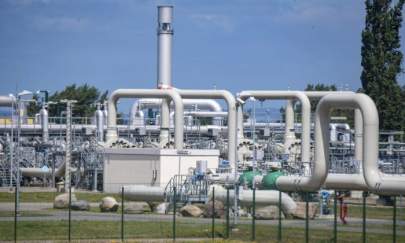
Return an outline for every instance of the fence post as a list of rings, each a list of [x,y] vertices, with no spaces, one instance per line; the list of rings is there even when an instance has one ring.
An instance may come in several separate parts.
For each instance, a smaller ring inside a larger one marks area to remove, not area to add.
[[[282,218],[281,220],[282,214],[282,194],[281,190],[279,190],[279,194],[278,209],[279,209],[278,216],[278,238],[277,236],[278,242],[280,242],[282,241]]]
[[[15,200],[14,217],[14,241],[17,242],[17,224],[18,216],[17,199],[18,196],[17,191],[17,183],[19,182],[16,182],[15,193]]]
[[[307,192],[305,192],[305,242],[308,243],[309,241],[309,216],[308,218],[309,210],[309,201],[308,203],[309,199],[308,197],[309,193]]]
[[[70,243],[71,239],[71,186],[69,183],[69,200],[68,215],[68,240]]]
[[[216,238],[215,237],[215,187],[212,187],[212,215],[212,239]]]
[[[396,197],[395,195],[393,198],[393,243],[396,243],[396,216],[397,212]]]
[[[228,240],[229,236],[230,225],[229,218],[230,209],[229,194],[230,196],[229,192],[229,188],[227,188],[227,194],[226,203],[227,207],[225,208],[227,208],[226,215],[226,237]]]
[[[121,241],[124,242],[124,188],[122,185],[121,200]]]
[[[365,243],[366,243],[366,202],[367,192],[363,192],[363,196],[362,201],[363,205],[361,206],[363,206],[362,219],[362,242]]]
[[[253,191],[253,197],[252,214],[252,241],[255,241],[256,236],[255,233],[255,203],[256,197],[255,199],[256,195],[256,189],[254,186]]]
[[[176,187],[173,187],[173,221],[172,226],[173,226],[172,230],[173,231],[172,233],[174,242],[176,239],[176,204],[177,204],[176,200],[176,196],[177,192]]]
[[[334,196],[334,224],[333,235],[334,233],[333,240],[336,243],[337,243],[337,191],[335,191]]]

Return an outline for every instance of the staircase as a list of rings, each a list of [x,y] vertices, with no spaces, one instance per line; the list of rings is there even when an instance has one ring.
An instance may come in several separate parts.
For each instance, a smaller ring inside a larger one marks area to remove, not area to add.
[[[187,175],[176,175],[171,178],[169,182],[165,188],[165,201],[169,203],[168,210],[173,209],[174,197],[176,200],[176,207],[180,207],[186,204],[193,203],[205,203],[208,199],[208,184],[204,177],[193,176]]]

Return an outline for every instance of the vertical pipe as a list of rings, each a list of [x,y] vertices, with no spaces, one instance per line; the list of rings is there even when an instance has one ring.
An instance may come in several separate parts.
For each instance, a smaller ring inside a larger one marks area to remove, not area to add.
[[[309,193],[307,192],[305,192],[305,242],[308,243],[309,241],[309,214],[308,216],[309,212],[309,199],[308,197]]]
[[[215,187],[213,187],[212,190],[212,218],[212,239],[216,238],[215,237],[215,212],[216,214],[215,209]]]
[[[362,202],[363,206],[362,215],[362,242],[365,243],[366,243],[366,202],[367,192],[363,192],[362,199],[363,199]]]
[[[176,187],[173,187],[173,218],[172,227],[173,225],[172,231],[173,239],[175,242],[176,238],[176,204],[177,204],[176,200],[176,196],[177,192]]]
[[[171,63],[172,55],[172,41],[173,33],[172,22],[172,18],[173,6],[158,6],[158,61],[157,88],[162,89],[167,89],[172,87],[172,67]],[[169,138],[170,114],[169,103],[166,99],[162,99],[161,112],[161,125],[160,142],[161,146],[165,145],[169,142]]]
[[[71,107],[72,109],[72,103],[69,101],[67,101],[66,120],[66,146],[65,165],[65,191],[70,190],[70,172],[71,164],[70,166],[71,160],[71,120],[72,112]]]
[[[281,211],[282,205],[282,194],[281,190],[279,190],[279,194],[278,209],[278,238],[277,236],[278,242],[281,242],[282,240],[282,221],[281,217],[282,215],[281,213],[282,209]]]
[[[42,141],[45,143],[47,143],[49,139],[49,127],[48,122],[49,116],[48,118],[48,113],[46,105],[43,105],[41,110],[40,111],[41,126],[42,132]]]
[[[359,161],[360,162],[359,165],[362,166],[361,160],[362,161],[363,159],[363,148],[362,143],[363,145],[363,122],[362,115],[360,109],[355,109],[355,142],[355,160]],[[361,170],[360,173],[362,172]]]
[[[97,109],[95,113],[96,123],[96,133],[97,141],[102,142],[104,139],[104,115],[102,110],[101,109],[101,105],[99,102],[97,105]]]
[[[396,234],[397,236],[396,227],[397,227],[396,222],[397,207],[396,200],[396,196],[394,196],[393,199],[393,243],[396,243]]]
[[[69,186],[69,201],[68,216],[68,240],[70,243],[71,239],[71,186]]]
[[[244,138],[244,134],[243,113],[243,106],[240,104],[238,104],[237,107],[237,139],[238,139],[237,143],[238,143]]]
[[[227,207],[226,205],[226,211],[227,209],[226,214],[226,239],[230,238],[229,237],[230,224],[230,220],[229,216],[230,210],[229,192],[229,188],[227,188],[226,203]]]
[[[294,118],[293,101],[291,100],[287,100],[286,104],[285,113],[285,126],[284,145],[284,152],[285,154],[289,154],[289,149],[291,145],[294,141],[295,140],[294,123]]]
[[[95,192],[97,192],[97,182],[98,184],[97,179],[98,179],[97,176],[98,175],[97,168],[95,168],[94,171],[93,190]]]
[[[121,242],[124,242],[124,187],[122,187],[121,196]]]
[[[334,237],[333,238],[333,242],[337,243],[337,191],[335,191],[334,196],[334,226],[333,233]]]
[[[255,207],[256,207],[255,203],[256,197],[256,188],[253,188],[253,197],[252,214],[252,241],[255,241],[256,237],[255,221],[255,217],[256,217],[255,213],[256,209]]]

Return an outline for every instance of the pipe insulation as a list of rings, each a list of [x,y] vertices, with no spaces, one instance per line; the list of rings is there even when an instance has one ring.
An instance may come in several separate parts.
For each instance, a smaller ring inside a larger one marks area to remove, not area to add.
[[[278,206],[279,200],[279,191],[275,190],[256,190],[255,197],[255,206],[266,206],[273,205]],[[294,213],[297,207],[297,205],[291,197],[286,193],[282,192],[281,209],[285,215],[290,215]],[[241,206],[249,206],[253,205],[253,190],[239,190],[239,194],[238,199]],[[226,203],[227,197],[227,192],[224,188],[219,186],[215,186],[215,199]],[[235,196],[234,190],[229,190],[229,200],[232,201],[234,200],[234,194]],[[209,197],[212,198],[212,190],[208,190],[210,191]]]
[[[234,168],[236,173],[237,165],[236,156],[237,128],[236,100],[234,96],[228,91],[224,90],[192,90],[176,89],[182,98],[193,99],[223,99],[227,103],[228,109],[228,122],[227,120],[228,126],[228,159],[232,168]]]
[[[327,177],[324,184],[324,189],[347,190],[351,189],[354,190],[368,190],[368,187],[365,181],[363,174],[352,174],[328,173]],[[359,109],[355,109],[355,160],[362,162],[362,151],[363,147],[362,128],[362,117],[361,113]],[[344,94],[353,95],[357,93],[350,91],[304,91],[310,100],[321,99],[327,95],[346,95]],[[331,139],[329,137],[328,141]],[[329,149],[329,146],[326,148]]]
[[[273,99],[285,99],[289,100],[294,99],[298,99],[302,106],[302,138],[301,145],[302,149],[301,154],[301,160],[304,162],[310,162],[310,119],[311,109],[309,100],[303,92],[299,91],[243,91],[239,94],[239,98],[246,101],[249,97],[253,97],[260,100]]]
[[[291,145],[295,142],[294,119],[293,101],[291,100],[287,100],[286,104],[285,113],[285,126],[284,145],[284,152],[285,154],[289,154],[289,149]]]
[[[174,102],[175,108],[175,133],[174,137],[176,149],[183,149],[184,118],[184,114],[183,105],[181,97],[177,91],[170,89],[118,89],[113,92],[110,96],[108,100],[108,117],[107,133],[106,138],[108,143],[115,141],[118,137],[117,126],[117,110],[116,105],[117,101],[121,98],[139,98],[143,97],[148,98],[161,98],[170,99]]]
[[[363,172],[364,178],[368,186],[369,190],[378,194],[391,195],[400,195],[405,193],[405,175],[391,175],[385,174],[379,171],[378,164],[379,138],[379,121],[378,112],[374,102],[369,96],[360,93],[358,94],[330,94],[321,99],[316,110],[322,115],[318,117],[322,129],[325,129],[329,123],[329,113],[332,108],[346,108],[359,109],[362,115],[363,145],[362,151],[363,161]],[[325,158],[327,163],[330,161],[328,156]],[[328,150],[324,153],[328,155]]]
[[[131,185],[129,186],[124,186],[124,197],[129,200],[134,201],[159,202],[163,202],[165,199],[165,188],[161,187],[154,186],[138,185]]]

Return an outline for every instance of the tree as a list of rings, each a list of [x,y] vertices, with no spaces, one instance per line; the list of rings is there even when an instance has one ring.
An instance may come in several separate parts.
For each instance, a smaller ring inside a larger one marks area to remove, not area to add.
[[[98,102],[102,102],[106,99],[107,95],[107,90],[100,96],[100,91],[96,87],[85,84],[81,86],[76,86],[75,84],[65,87],[65,89],[59,92],[58,91],[49,97],[49,101],[58,102],[58,103],[49,107],[49,116],[60,116],[61,111],[65,110],[66,105],[59,102],[64,99],[73,100],[77,101],[73,108],[73,116],[78,117],[92,117],[96,108],[94,104]]]
[[[367,94],[374,100],[378,109],[380,121],[380,128],[386,130],[405,130],[405,110],[403,107],[403,93],[397,81],[397,77],[401,71],[401,64],[403,56],[400,50],[400,37],[399,32],[402,20],[402,10],[405,0],[400,0],[393,4],[391,0],[366,0],[366,20],[365,27],[362,33],[362,43],[363,45],[361,50],[362,60],[361,64],[363,68],[361,79],[363,90]]]

